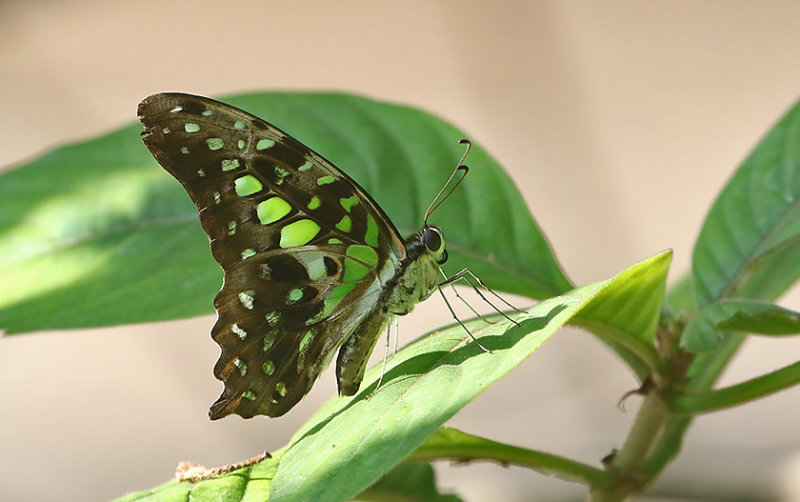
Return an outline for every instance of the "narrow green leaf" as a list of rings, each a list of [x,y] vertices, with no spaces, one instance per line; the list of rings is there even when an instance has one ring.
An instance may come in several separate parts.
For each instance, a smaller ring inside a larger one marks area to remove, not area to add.
[[[379,481],[356,497],[357,500],[368,501],[390,501],[437,502],[461,502],[460,498],[453,494],[443,494],[438,491],[435,480],[435,473],[432,466],[428,463],[422,462],[410,462],[408,463],[401,463],[384,475]]]
[[[697,292],[697,300],[701,306],[723,297],[737,297],[773,300],[800,276],[800,157],[800,105],[795,105],[768,134],[739,168],[710,210],[696,244],[693,257],[693,271]]]
[[[609,284],[571,323],[588,329],[617,351],[640,377],[659,369],[661,364],[660,359],[654,347],[654,339],[665,291],[666,278],[672,255],[672,251],[666,251],[646,261],[648,267],[628,269],[611,280]]]
[[[367,373],[361,391],[353,398],[336,398],[324,405],[296,434],[282,460],[274,481],[270,501],[315,500],[344,500],[362,491],[415,449],[442,424],[477,395],[527,357],[559,328],[597,297],[605,297],[607,289],[624,291],[618,281],[628,282],[633,277],[652,275],[650,268],[661,270],[668,255],[662,254],[632,267],[613,279],[580,288],[562,296],[546,300],[530,309],[517,327],[506,321],[488,326],[478,319],[467,323],[480,342],[492,352],[484,352],[457,326],[427,335],[404,348],[389,360],[381,388],[370,399],[365,399],[374,389],[381,367],[374,368]]]
[[[687,325],[682,335],[681,342],[682,347],[692,352],[710,351],[715,349],[723,338],[725,331],[741,331],[749,333],[769,335],[791,335],[800,333],[800,313],[792,311],[771,303],[756,300],[724,299],[707,305],[698,312]]]
[[[101,326],[189,317],[212,312],[212,298],[220,287],[222,273],[213,260],[195,208],[181,186],[155,162],[139,138],[140,125],[131,125],[97,139],[59,148],[15,169],[0,174],[0,327],[9,334],[27,331]],[[423,212],[451,172],[464,150],[457,142],[465,134],[436,117],[408,107],[382,103],[351,95],[302,93],[260,93],[232,98],[227,101],[269,120],[329,158],[360,183],[380,203],[402,232],[409,233],[422,226]],[[431,223],[442,225],[451,258],[447,270],[455,271],[468,265],[493,288],[538,298],[554,295],[570,287],[511,180],[480,146],[474,146],[468,160],[471,170],[465,181],[431,218]]]

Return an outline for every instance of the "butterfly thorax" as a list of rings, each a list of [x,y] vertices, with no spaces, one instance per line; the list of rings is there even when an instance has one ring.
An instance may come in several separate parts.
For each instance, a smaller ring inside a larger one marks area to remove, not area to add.
[[[393,280],[386,305],[389,313],[397,315],[404,315],[409,313],[413,310],[415,305],[429,297],[440,280],[440,266],[446,259],[444,240],[438,227],[427,226],[410,236],[404,243],[406,254],[399,271]]]

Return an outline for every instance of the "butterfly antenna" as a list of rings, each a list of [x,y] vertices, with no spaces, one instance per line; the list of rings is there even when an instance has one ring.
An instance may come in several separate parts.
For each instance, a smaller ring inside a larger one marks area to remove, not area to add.
[[[446,182],[434,198],[425,213],[424,224],[426,227],[428,219],[433,212],[452,194],[455,189],[463,180],[469,170],[468,166],[463,164],[471,147],[471,142],[467,139],[461,139],[458,143],[466,145],[465,151],[460,161]],[[453,180],[459,171],[463,171],[461,176],[450,189],[442,198],[442,195]]]

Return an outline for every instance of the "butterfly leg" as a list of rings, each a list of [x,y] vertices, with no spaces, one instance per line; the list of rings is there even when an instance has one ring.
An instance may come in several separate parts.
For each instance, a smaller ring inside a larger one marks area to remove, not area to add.
[[[474,336],[472,333],[460,319],[456,314],[447,298],[442,289],[441,284],[437,285],[437,289],[441,295],[452,316],[458,323],[468,334],[477,345],[485,352],[490,353],[491,351],[483,346]]]
[[[510,308],[520,313],[525,312],[514,306],[493,290],[485,285],[481,279],[467,268],[464,268],[438,285],[440,287],[448,284],[452,284],[460,280],[462,280],[470,286],[481,299],[499,314],[512,323],[519,326],[518,322],[510,317],[491,302],[486,297],[477,286],[470,281],[472,278],[482,288],[490,293]]]
[[[393,353],[392,354],[393,356],[397,353],[399,340],[399,316],[394,315],[396,316],[393,316],[395,327],[395,333]],[[387,338],[389,335],[388,330],[387,332]],[[388,344],[388,339],[387,342]]]
[[[458,291],[450,281],[449,285],[453,293],[476,317],[481,319],[489,325],[495,324],[496,323],[487,319],[481,314],[475,310],[469,302],[460,295]],[[448,278],[444,271],[440,268],[439,270],[447,283]]]

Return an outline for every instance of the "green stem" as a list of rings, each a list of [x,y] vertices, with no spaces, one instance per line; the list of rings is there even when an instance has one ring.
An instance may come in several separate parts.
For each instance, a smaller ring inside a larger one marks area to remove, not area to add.
[[[506,465],[511,464],[529,468],[545,474],[554,476],[567,481],[578,482],[594,487],[600,487],[605,488],[611,486],[612,478],[606,471],[587,464],[556,455],[497,442],[484,438],[458,432],[468,440],[448,443],[424,444],[407,457],[406,461],[427,461],[449,459],[461,462],[476,461],[494,461]]]
[[[737,333],[728,336],[715,353],[696,357],[689,372],[690,379],[685,388],[691,391],[700,391],[710,388],[718,378],[730,359],[734,355],[744,339],[744,335]],[[692,420],[692,416],[673,416],[666,425],[665,431],[656,448],[644,464],[642,468],[642,473],[653,480],[664,468],[680,451],[684,435]],[[695,367],[698,370],[692,371]]]
[[[641,475],[640,468],[643,462],[656,446],[670,417],[670,410],[659,392],[651,392],[645,398],[638,412],[635,420],[622,447],[614,457],[609,469],[616,480],[609,490],[597,486],[593,487],[591,499],[594,502],[607,502],[624,500],[628,495],[639,491],[652,479]]]
[[[800,383],[800,361],[767,374],[733,385],[720,389],[703,392],[673,396],[669,401],[670,407],[674,413],[694,414],[711,412],[738,405],[757,399]]]

